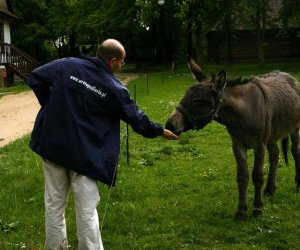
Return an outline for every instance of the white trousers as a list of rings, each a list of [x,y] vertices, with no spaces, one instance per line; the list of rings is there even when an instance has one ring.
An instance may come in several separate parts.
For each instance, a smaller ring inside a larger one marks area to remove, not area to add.
[[[68,244],[65,217],[65,209],[67,205],[68,195],[69,190],[71,186],[74,196],[78,243],[78,250],[104,250],[100,232],[98,214],[96,209],[100,199],[97,181],[85,176],[78,174],[74,171],[63,168],[44,159],[45,191],[45,220],[46,234],[45,249],[50,250],[67,249]]]

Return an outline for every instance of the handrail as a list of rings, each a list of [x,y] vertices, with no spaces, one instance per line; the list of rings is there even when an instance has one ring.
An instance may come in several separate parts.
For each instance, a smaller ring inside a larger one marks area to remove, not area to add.
[[[17,74],[26,81],[31,71],[36,68],[40,65],[40,63],[29,55],[24,52],[16,47],[10,44],[6,43],[0,43],[0,64],[4,64],[6,65]]]

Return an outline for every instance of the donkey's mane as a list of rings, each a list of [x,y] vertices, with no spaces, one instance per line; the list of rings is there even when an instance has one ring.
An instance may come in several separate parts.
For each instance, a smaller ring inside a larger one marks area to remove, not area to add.
[[[242,79],[242,77],[238,77],[235,79],[231,79],[233,80],[228,79],[227,81],[227,85],[230,86],[240,85],[248,83],[251,79],[247,78]]]

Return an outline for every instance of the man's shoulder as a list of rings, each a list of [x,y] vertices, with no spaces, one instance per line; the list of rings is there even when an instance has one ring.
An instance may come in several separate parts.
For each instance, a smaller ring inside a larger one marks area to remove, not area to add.
[[[87,61],[81,58],[75,57],[66,57],[64,58],[59,59],[55,60],[59,63],[72,64],[82,64],[87,62]]]

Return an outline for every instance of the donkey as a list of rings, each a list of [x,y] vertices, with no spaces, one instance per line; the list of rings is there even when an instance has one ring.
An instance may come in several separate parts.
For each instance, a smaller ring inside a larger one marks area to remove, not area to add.
[[[224,69],[209,79],[204,74],[199,66],[191,58],[188,64],[198,83],[189,88],[175,110],[170,116],[166,123],[166,128],[179,135],[183,132],[193,129],[201,129],[213,120],[225,125],[232,140],[232,146],[237,165],[237,181],[239,194],[238,207],[235,215],[237,219],[245,219],[248,207],[247,202],[247,190],[249,178],[247,159],[247,149],[254,149],[254,165],[252,173],[252,179],[255,189],[253,216],[261,216],[263,207],[262,190],[264,179],[263,170],[265,151],[268,150],[270,167],[264,194],[268,196],[274,195],[276,188],[276,174],[279,155],[279,151],[276,141],[291,137],[291,150],[295,163],[296,174],[295,179],[298,191],[300,191],[300,137],[299,133],[300,123],[300,86],[296,79],[284,72],[276,71],[246,80],[238,79],[231,81],[227,79]]]

